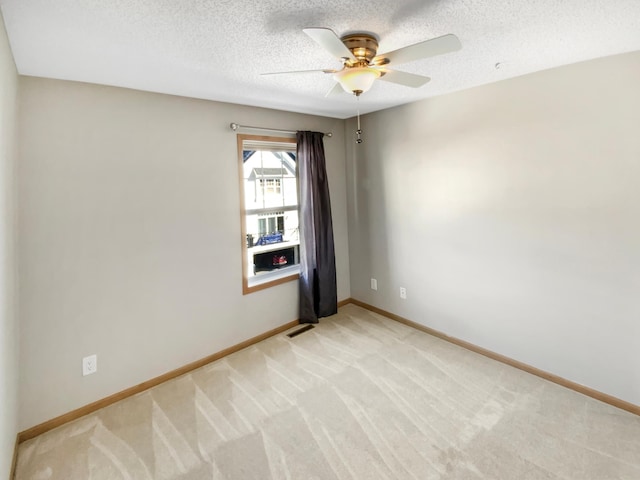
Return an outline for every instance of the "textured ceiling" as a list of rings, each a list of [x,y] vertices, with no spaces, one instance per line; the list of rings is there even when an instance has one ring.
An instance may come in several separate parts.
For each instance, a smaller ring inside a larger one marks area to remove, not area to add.
[[[80,81],[342,118],[354,116],[356,97],[347,94],[324,98],[334,82],[329,74],[311,74],[260,76],[265,72],[341,67],[339,62],[301,32],[304,27],[329,27],[339,35],[356,31],[372,31],[380,37],[379,54],[448,33],[456,34],[464,47],[458,52],[402,65],[395,68],[431,77],[432,81],[418,90],[380,81],[360,98],[360,111],[364,113],[562,65],[640,49],[640,0],[325,0],[0,0],[0,4],[18,70],[20,74]]]

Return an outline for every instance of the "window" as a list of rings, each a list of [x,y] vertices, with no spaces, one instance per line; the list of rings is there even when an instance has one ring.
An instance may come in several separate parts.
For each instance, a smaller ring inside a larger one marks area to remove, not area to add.
[[[285,230],[284,225],[284,212],[280,212],[276,215],[268,214],[263,214],[259,216],[258,221],[258,231],[259,235],[265,235],[271,232],[282,232]]]
[[[281,195],[281,178],[260,178],[259,183],[264,196],[273,195]]]
[[[242,231],[243,293],[249,293],[299,278],[299,247],[298,194],[296,160],[296,139],[246,135],[238,135],[238,143],[241,201]]]

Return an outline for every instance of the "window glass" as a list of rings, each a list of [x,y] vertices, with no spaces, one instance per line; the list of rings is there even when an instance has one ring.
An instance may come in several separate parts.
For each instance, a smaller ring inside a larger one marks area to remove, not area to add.
[[[296,144],[294,139],[245,135],[238,135],[238,143],[241,179],[243,235],[243,292],[247,293],[297,278],[299,270],[299,245],[298,194],[296,160]]]

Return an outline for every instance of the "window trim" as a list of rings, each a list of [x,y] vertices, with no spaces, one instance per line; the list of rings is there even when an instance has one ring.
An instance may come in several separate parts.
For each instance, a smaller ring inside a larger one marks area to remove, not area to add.
[[[245,134],[237,134],[239,185],[240,206],[241,232],[240,238],[241,244],[242,266],[242,291],[244,295],[293,281],[299,279],[299,266],[290,266],[291,270],[296,272],[288,274],[285,270],[278,272],[270,272],[265,274],[265,281],[254,285],[249,286],[249,268],[247,242],[247,231],[246,222],[247,210],[245,204],[244,177],[243,170],[244,163],[243,154],[243,142],[246,140],[271,143],[280,143],[291,144],[295,146],[297,142],[295,137],[279,137]],[[277,277],[270,280],[269,277]],[[297,177],[297,167],[296,169],[296,179]],[[282,211],[282,206],[278,210]]]

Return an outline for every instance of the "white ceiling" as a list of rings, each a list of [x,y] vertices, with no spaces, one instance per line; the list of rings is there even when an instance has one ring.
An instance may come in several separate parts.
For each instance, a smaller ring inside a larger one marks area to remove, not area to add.
[[[356,97],[346,94],[325,99],[324,95],[334,83],[330,75],[320,74],[261,76],[264,72],[341,67],[339,63],[301,31],[306,27],[329,27],[339,35],[356,31],[374,32],[380,39],[379,54],[448,33],[456,34],[464,46],[461,51],[395,67],[399,70],[430,76],[433,80],[419,90],[379,81],[359,99],[362,114],[425,98],[554,67],[618,53],[640,50],[640,0],[297,0],[0,0],[0,4],[18,70],[20,74],[80,81],[342,118],[354,116]]]

